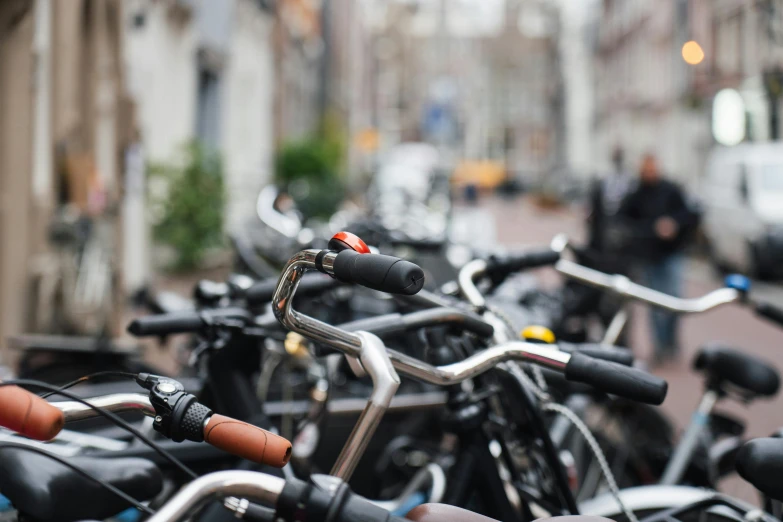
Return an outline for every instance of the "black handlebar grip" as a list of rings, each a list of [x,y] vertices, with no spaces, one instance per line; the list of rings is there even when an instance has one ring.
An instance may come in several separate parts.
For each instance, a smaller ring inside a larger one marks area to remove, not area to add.
[[[783,326],[783,310],[772,304],[764,302],[760,302],[755,304],[755,311],[758,315],[778,324],[779,326]]]
[[[559,350],[569,353],[580,353],[590,357],[616,363],[625,366],[633,366],[634,362],[634,357],[632,352],[628,349],[614,346],[591,343],[580,344],[562,343],[558,343]]]
[[[494,327],[490,324],[484,321],[478,317],[468,313],[459,311],[453,312],[460,315],[462,319],[459,325],[461,329],[474,334],[479,337],[487,339],[494,335]]]
[[[296,297],[311,297],[316,296],[339,285],[339,282],[328,276],[320,273],[311,272],[303,275],[297,288]],[[266,279],[255,284],[244,292],[245,300],[249,306],[256,306],[265,304],[271,301],[279,279],[274,279]]]
[[[265,304],[271,301],[278,282],[277,278],[272,279],[270,278],[256,283],[245,291],[244,296],[247,303],[249,306]]]
[[[493,326],[485,322],[478,316],[453,308],[440,307],[406,314],[395,313],[361,319],[342,324],[339,327],[348,331],[366,331],[374,334],[381,338],[400,333],[429,327],[450,326],[457,330],[469,332],[483,338],[490,338],[494,333]]]
[[[588,384],[604,392],[640,402],[657,405],[661,404],[666,396],[668,385],[666,381],[658,377],[640,370],[620,365],[615,363],[592,358],[579,352],[572,354],[564,372],[567,379]]]
[[[497,271],[510,273],[526,269],[554,265],[560,258],[560,253],[547,248],[543,250],[492,256],[487,263],[487,271]]]
[[[164,336],[172,334],[192,332],[198,331],[203,325],[203,320],[199,312],[181,312],[166,314],[141,317],[134,320],[128,326],[127,331],[132,335],[136,337],[155,336]]]
[[[407,326],[403,323],[401,314],[396,313],[360,319],[341,324],[339,328],[350,332],[365,331],[380,337],[398,333],[407,330]]]
[[[360,254],[352,250],[344,250],[335,257],[333,265],[334,277],[340,281],[358,284],[374,290],[395,294],[412,295],[418,293],[424,285],[424,273],[420,267],[410,262],[395,257],[378,254]]]
[[[479,316],[454,308],[441,307],[409,313],[402,316],[402,322],[409,329],[422,328],[432,326],[450,326],[453,330],[469,332],[477,336],[484,338],[490,338],[494,333],[494,327],[482,320]]]
[[[129,333],[137,337],[152,336],[164,336],[173,334],[198,332],[208,325],[217,321],[226,320],[239,321],[246,325],[253,321],[253,315],[244,308],[233,307],[208,310],[181,312],[141,317],[136,319],[130,323],[127,329]]]

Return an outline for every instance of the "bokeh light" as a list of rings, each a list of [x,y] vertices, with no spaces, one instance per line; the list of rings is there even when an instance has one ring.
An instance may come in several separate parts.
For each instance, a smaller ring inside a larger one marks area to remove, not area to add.
[[[701,46],[695,41],[688,41],[683,45],[682,50],[682,56],[685,62],[691,65],[697,65],[703,61],[705,56],[704,52]]]

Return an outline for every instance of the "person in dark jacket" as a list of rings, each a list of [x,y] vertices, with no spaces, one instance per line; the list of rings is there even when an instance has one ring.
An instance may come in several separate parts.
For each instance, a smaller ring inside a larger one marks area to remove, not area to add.
[[[577,261],[584,265],[606,273],[627,275],[629,267],[627,252],[627,231],[624,221],[618,214],[622,203],[628,192],[634,188],[636,181],[625,165],[623,148],[614,147],[611,158],[612,170],[593,182],[588,199],[589,211],[587,220],[588,248],[580,252]],[[566,286],[570,288],[574,301],[574,309],[589,310],[586,318],[589,322],[596,318],[604,328],[608,328],[616,316],[624,307],[623,300],[609,293],[570,281]],[[627,346],[627,335],[630,319],[626,317],[626,324],[615,344]]]
[[[630,172],[626,170],[623,150],[617,146],[612,153],[612,160],[613,170],[593,184],[590,195],[590,211],[588,219],[588,245],[597,254],[605,254],[613,258],[622,248],[621,222],[616,218],[625,197],[634,187],[634,180]]]
[[[684,247],[697,223],[697,218],[688,205],[681,189],[673,183],[662,178],[656,158],[648,153],[643,159],[640,170],[639,183],[633,191],[629,193],[622,203],[619,214],[625,218],[633,233],[632,254],[637,261],[648,286],[669,295],[679,296],[681,292]],[[678,354],[677,331],[677,315],[651,306],[651,316],[654,333],[656,362],[660,362],[666,358],[673,358]]]

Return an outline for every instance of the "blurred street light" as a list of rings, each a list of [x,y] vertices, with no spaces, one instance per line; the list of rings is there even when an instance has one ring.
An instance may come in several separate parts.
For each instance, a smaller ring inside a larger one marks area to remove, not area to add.
[[[702,62],[705,56],[704,52],[700,45],[695,41],[692,40],[685,43],[682,48],[682,56],[685,62],[691,65],[697,65]]]

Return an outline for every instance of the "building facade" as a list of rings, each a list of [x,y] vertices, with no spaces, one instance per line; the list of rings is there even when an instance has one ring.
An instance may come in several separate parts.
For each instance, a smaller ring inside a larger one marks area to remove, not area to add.
[[[780,104],[779,72],[783,66],[783,50],[780,26],[783,19],[783,5],[775,1],[753,2],[738,0],[604,0],[598,14],[594,63],[596,71],[594,129],[597,170],[607,170],[612,148],[619,146],[625,148],[632,169],[641,154],[651,152],[658,156],[669,175],[692,188],[698,188],[708,154],[714,143],[711,131],[712,102],[719,89],[732,88],[742,93],[750,123],[746,139],[755,140],[780,139],[779,122]],[[683,43],[694,39],[704,50],[704,61],[694,65],[686,64],[681,54]]]

